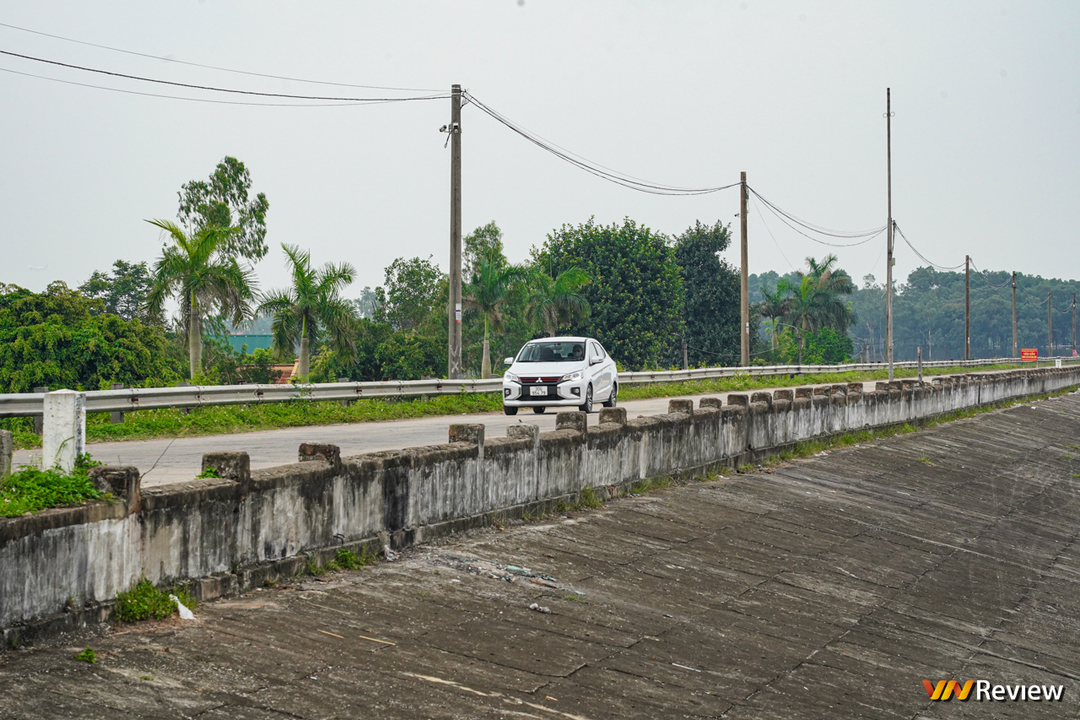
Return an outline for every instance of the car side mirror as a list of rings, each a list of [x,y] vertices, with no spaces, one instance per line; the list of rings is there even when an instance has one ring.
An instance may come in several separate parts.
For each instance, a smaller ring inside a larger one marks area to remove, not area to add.
[[[504,364],[508,366],[513,364],[514,360],[514,358],[512,357],[508,357],[504,359]]]
[[[590,365],[592,365],[599,364],[603,359],[599,357],[595,357],[590,361]]]

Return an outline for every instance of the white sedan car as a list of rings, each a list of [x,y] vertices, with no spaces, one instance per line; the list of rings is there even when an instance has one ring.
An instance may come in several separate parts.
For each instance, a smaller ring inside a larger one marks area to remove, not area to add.
[[[601,402],[606,407],[614,407],[617,401],[618,383],[616,364],[596,339],[582,337],[554,337],[529,341],[514,358],[506,358],[505,363],[510,366],[503,376],[503,404],[506,415],[515,415],[519,408],[531,407],[535,413],[542,413],[549,407],[563,408],[575,407],[584,412],[591,412],[594,402]]]

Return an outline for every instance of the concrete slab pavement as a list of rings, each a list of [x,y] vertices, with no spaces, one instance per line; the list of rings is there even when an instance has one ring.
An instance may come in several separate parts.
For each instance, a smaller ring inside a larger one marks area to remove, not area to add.
[[[414,549],[397,562],[319,578],[282,579],[280,585],[200,607],[197,620],[122,626],[109,634],[65,639],[50,646],[0,654],[1,718],[359,718],[574,718],[1075,717],[1080,696],[1080,524],[1080,394],[1073,393],[746,474],[610,502],[607,507]],[[922,681],[951,680],[1064,687],[1063,701],[931,701]],[[98,666],[71,659],[88,643],[98,652]]]

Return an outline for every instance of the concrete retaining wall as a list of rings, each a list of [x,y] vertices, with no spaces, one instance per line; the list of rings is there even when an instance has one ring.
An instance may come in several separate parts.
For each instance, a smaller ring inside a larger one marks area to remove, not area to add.
[[[451,425],[448,444],[341,458],[335,445],[302,444],[298,463],[251,472],[245,453],[208,453],[203,467],[214,467],[221,477],[141,490],[135,468],[96,468],[95,481],[117,499],[0,521],[0,624],[8,644],[110,618],[113,598],[144,576],[156,583],[187,581],[203,600],[247,589],[273,576],[298,572],[311,554],[325,561],[339,548],[389,544],[397,548],[455,530],[487,523],[494,512],[511,516],[544,508],[587,487],[615,489],[645,478],[699,474],[719,466],[738,466],[796,443],[848,431],[922,421],[950,412],[1080,386],[1080,367],[948,377],[923,386],[909,381],[891,383],[888,390],[864,393],[860,384],[730,395],[726,406],[714,398],[672,401],[669,414],[628,420],[624,408],[604,409],[592,428],[583,413],[559,413],[556,431],[541,434],[536,426],[522,424],[511,427],[506,438],[485,438],[483,425]]]

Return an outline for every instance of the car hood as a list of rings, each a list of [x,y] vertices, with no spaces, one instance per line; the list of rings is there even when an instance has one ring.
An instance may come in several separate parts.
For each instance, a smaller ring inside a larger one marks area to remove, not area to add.
[[[561,377],[566,374],[586,369],[586,362],[540,362],[514,363],[508,371],[520,377]]]

